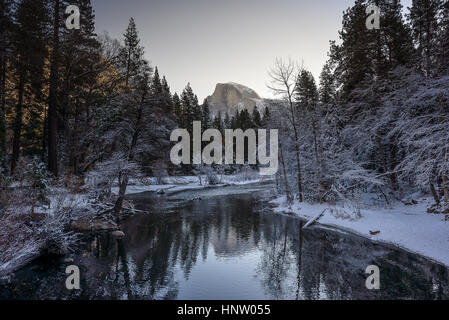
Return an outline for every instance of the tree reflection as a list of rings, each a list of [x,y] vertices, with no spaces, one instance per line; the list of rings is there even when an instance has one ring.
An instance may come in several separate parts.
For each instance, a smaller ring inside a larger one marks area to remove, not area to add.
[[[213,197],[199,201],[187,201],[171,204],[166,201],[142,199],[141,208],[152,213],[135,215],[122,222],[122,228],[126,235],[125,239],[117,240],[108,234],[93,235],[87,238],[81,252],[75,260],[82,273],[81,292],[69,292],[63,285],[65,277],[63,264],[53,263],[50,268],[47,262],[27,268],[17,274],[17,281],[7,285],[0,285],[0,298],[8,298],[119,299],[176,299],[183,287],[191,280],[193,271],[199,263],[205,268],[213,268],[218,277],[226,272],[227,265],[221,262],[230,260],[242,265],[251,261],[255,268],[242,268],[243,276],[255,280],[247,282],[255,291],[264,293],[264,297],[271,299],[444,299],[449,297],[448,269],[406,252],[385,247],[357,237],[314,228],[303,230],[301,220],[287,216],[257,212],[254,196],[248,195]],[[381,268],[381,291],[370,291],[365,288],[365,268],[373,263]],[[242,296],[249,299],[254,297]]]

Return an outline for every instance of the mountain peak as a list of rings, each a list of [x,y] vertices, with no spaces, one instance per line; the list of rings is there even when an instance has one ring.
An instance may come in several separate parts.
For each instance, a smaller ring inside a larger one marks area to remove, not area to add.
[[[254,90],[244,85],[233,82],[229,82],[225,83],[217,83],[214,93],[206,98],[211,111],[216,116],[219,112],[223,115],[227,112],[231,115],[246,108],[251,113],[262,99]]]

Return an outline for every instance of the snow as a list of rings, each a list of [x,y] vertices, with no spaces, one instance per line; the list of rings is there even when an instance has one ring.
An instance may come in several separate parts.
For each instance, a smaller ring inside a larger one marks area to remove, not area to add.
[[[420,198],[417,205],[407,206],[399,202],[390,209],[361,209],[362,218],[352,220],[339,218],[332,214],[330,209],[337,210],[345,210],[341,207],[330,207],[327,205],[301,203],[295,202],[290,206],[285,205],[287,197],[283,196],[271,201],[278,206],[275,211],[282,213],[293,213],[299,217],[309,220],[317,216],[324,210],[326,210],[324,214],[316,223],[326,227],[330,227],[364,236],[374,241],[392,244],[410,252],[416,253],[443,264],[449,267],[449,222],[444,221],[444,215],[428,214],[425,209],[432,203],[430,198]],[[373,236],[370,232],[376,232],[381,232]]]
[[[159,190],[164,190],[169,189],[174,187],[174,185],[148,185],[150,186],[144,185],[129,185],[126,190],[126,194],[133,194],[147,192],[155,192]],[[112,187],[111,190],[113,194],[117,195],[119,190],[119,187]]]
[[[271,180],[273,178],[264,176],[245,178],[240,175],[230,175],[220,177],[220,184],[212,185],[212,186],[203,183],[207,180],[205,176],[202,177],[203,184],[200,184],[198,176],[180,176],[166,177],[162,179],[163,184],[157,184],[157,179],[151,177],[139,181],[135,180],[131,181],[127,188],[126,193],[128,195],[146,192],[156,192],[163,189],[167,193],[174,193],[184,191],[200,189],[208,187],[222,187],[228,185],[243,185],[257,183],[263,181]],[[117,195],[119,190],[118,186],[111,188],[113,194]]]
[[[33,207],[33,203],[25,201],[27,194],[18,185],[15,190],[7,189],[11,196],[20,200],[8,204],[6,214],[1,216],[0,223],[2,231],[0,237],[0,277],[6,276],[22,267],[41,255],[44,251],[55,252],[67,252],[77,242],[77,236],[66,228],[71,220],[83,215],[95,214],[97,211],[90,202],[87,194],[75,194],[61,186],[48,187],[48,204],[37,205]],[[34,220],[31,214],[39,215],[39,219]]]
[[[50,192],[48,197],[49,205],[45,205],[38,207],[34,208],[34,213],[45,214],[53,215],[56,211],[62,208],[84,208],[86,209],[90,207],[89,198],[88,194],[74,194],[69,192],[63,188],[53,187]]]

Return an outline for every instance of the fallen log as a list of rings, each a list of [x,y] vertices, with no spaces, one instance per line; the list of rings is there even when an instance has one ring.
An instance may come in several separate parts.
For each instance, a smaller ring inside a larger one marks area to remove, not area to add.
[[[327,208],[323,210],[323,211],[312,218],[304,225],[302,229],[305,229],[309,227],[318,221],[324,214],[327,209]]]

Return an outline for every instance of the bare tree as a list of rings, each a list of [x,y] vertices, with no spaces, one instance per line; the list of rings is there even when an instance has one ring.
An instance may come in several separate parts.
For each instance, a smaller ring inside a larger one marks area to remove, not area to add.
[[[292,129],[294,136],[297,167],[297,174],[298,196],[299,202],[303,202],[303,195],[300,151],[299,130],[299,126],[297,120],[297,111],[294,102],[294,92],[297,78],[296,65],[293,60],[289,59],[287,62],[277,57],[274,67],[269,71],[270,83],[268,87],[274,94],[282,97],[287,112],[285,114]]]

